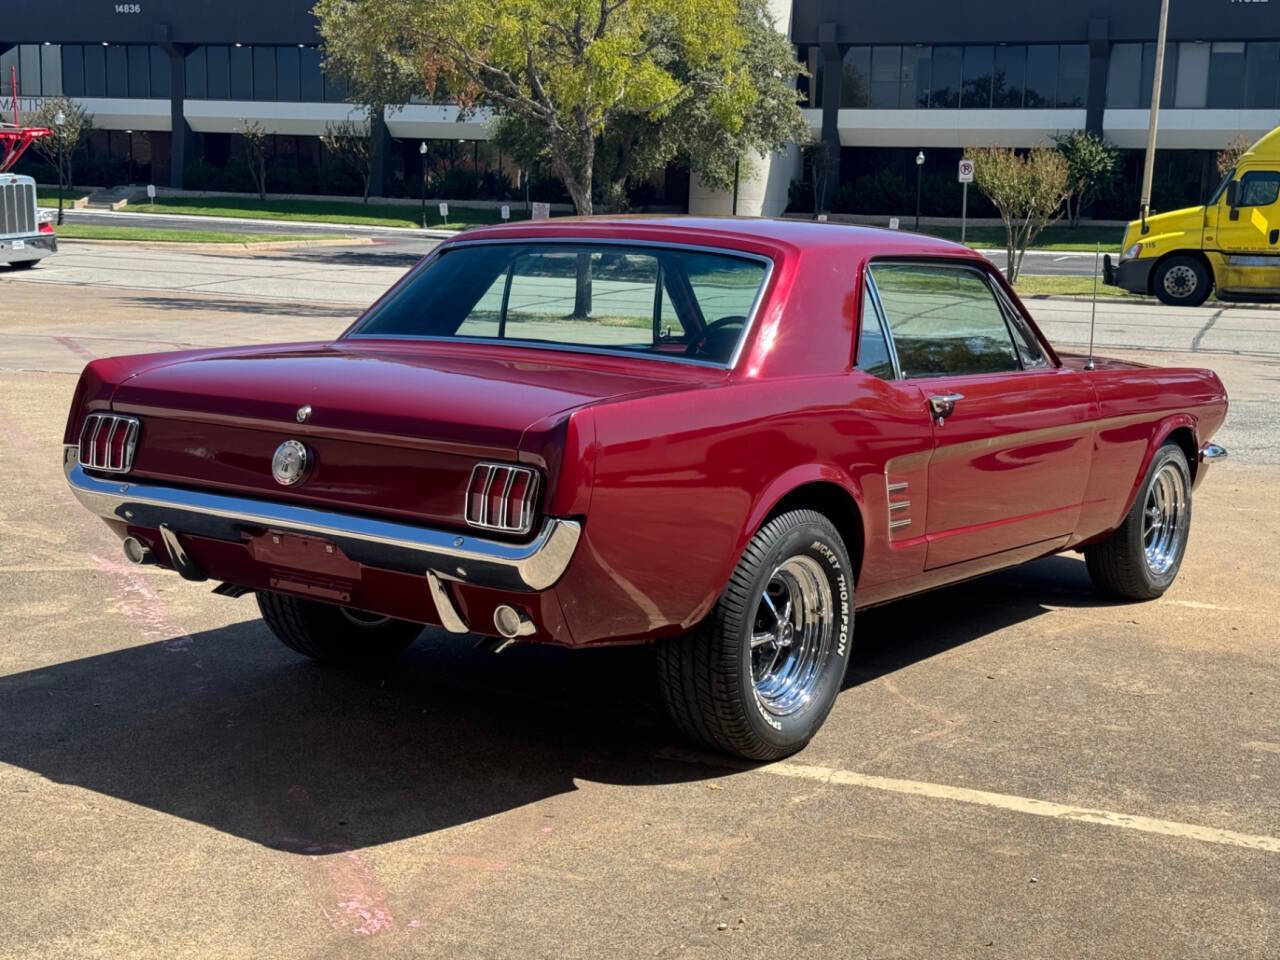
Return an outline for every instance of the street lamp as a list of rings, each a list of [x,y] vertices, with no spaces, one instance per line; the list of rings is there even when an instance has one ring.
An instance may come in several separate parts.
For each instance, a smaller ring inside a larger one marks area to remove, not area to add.
[[[427,170],[426,163],[427,145],[425,140],[420,143],[419,152],[421,160],[422,176],[421,205],[421,224],[423,229],[426,229],[426,202]]]
[[[64,221],[63,202],[64,156],[63,152],[64,148],[62,130],[66,118],[62,110],[58,110],[55,115],[54,120],[55,125],[58,129],[58,204],[57,225],[62,225]]]
[[[925,156],[922,150],[916,156],[915,161],[917,168],[916,212],[915,217],[915,231],[918,232],[920,228],[921,195],[922,179],[922,171],[925,160]]]
[[[126,155],[127,165],[127,181],[132,185],[133,178],[132,155],[132,142],[133,130],[128,128],[125,132],[127,137]]]

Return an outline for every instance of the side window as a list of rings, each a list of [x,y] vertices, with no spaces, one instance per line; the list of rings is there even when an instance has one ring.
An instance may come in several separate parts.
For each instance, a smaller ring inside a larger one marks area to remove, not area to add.
[[[1003,311],[987,283],[978,271],[964,267],[911,263],[872,264],[871,271],[897,353],[903,377],[925,377],[999,372],[1019,370],[1019,361]]]
[[[895,380],[895,374],[874,301],[865,285],[861,311],[861,326],[857,368],[882,380]]]
[[[1238,205],[1253,207],[1269,206],[1275,203],[1280,195],[1280,172],[1268,171],[1250,171],[1243,175],[1240,182]]]
[[[1006,313],[1006,317],[1013,336],[1016,351],[1023,369],[1032,369],[1048,366],[1048,360],[1035,336],[1019,312],[1005,296],[998,294],[999,301]]]

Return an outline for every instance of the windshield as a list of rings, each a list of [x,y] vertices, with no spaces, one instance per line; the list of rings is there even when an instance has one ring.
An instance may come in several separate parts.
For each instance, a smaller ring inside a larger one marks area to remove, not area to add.
[[[722,364],[730,363],[743,337],[766,276],[766,261],[745,255],[595,242],[554,243],[530,242],[466,244],[447,249],[410,276],[387,300],[373,308],[349,336],[446,338],[512,341],[522,344],[614,351]]]

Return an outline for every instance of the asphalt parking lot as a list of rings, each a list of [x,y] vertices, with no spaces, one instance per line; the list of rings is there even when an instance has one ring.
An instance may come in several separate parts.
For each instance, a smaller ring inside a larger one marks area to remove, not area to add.
[[[662,717],[643,648],[572,653],[518,646],[496,656],[431,631],[389,673],[346,675],[307,663],[270,638],[251,599],[229,600],[169,574],[125,564],[116,538],[66,493],[59,466],[61,435],[75,376],[89,357],[188,346],[321,338],[336,334],[429,246],[421,242],[224,252],[75,243],[28,274],[0,270],[0,398],[8,449],[0,461],[0,865],[0,957],[1009,957],[1280,957],[1280,576],[1273,558],[1280,531],[1280,311],[1240,307],[1182,310],[1108,303],[1098,308],[1098,352],[1160,363],[1215,367],[1233,396],[1221,441],[1233,454],[1197,491],[1190,547],[1178,582],[1161,601],[1130,606],[1098,600],[1076,555],[1059,557],[858,615],[854,663],[830,720],[808,749],[780,764],[748,768],[682,749]],[[1088,341],[1088,303],[1037,299],[1029,306],[1055,344],[1072,350]]]

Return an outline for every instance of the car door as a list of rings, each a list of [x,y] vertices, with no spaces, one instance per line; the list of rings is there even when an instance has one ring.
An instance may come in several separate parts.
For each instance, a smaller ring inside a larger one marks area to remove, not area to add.
[[[903,379],[919,386],[933,425],[933,451],[928,466],[927,501],[923,534],[927,541],[926,569],[934,569],[1068,536],[1075,529],[1088,479],[1096,404],[1092,389],[1080,373],[1054,364],[1030,327],[985,269],[963,263],[919,262],[874,262],[869,270]]]
[[[1280,171],[1265,169],[1247,170],[1224,192],[1216,221],[1216,246],[1224,253],[1225,263],[1219,283],[1221,289],[1233,292],[1260,292],[1271,293],[1280,291]]]

